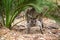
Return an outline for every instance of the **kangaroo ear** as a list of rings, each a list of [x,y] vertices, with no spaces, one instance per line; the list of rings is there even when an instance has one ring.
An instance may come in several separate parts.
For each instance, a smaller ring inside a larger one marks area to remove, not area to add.
[[[38,15],[35,17],[38,18]]]
[[[29,13],[29,9],[28,8],[27,13]]]

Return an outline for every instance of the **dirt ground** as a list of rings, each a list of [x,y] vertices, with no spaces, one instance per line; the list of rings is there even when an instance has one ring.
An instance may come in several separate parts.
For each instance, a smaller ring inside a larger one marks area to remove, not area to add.
[[[44,27],[43,30],[43,34],[41,34],[40,29],[41,28],[37,26],[33,27],[30,28],[30,34],[26,34],[27,29],[26,31],[27,27],[26,26],[26,21],[21,21],[23,22],[19,23],[12,28],[12,30],[8,30],[10,29],[4,27],[0,28],[0,40],[60,40],[60,26],[57,22],[56,24],[56,21],[48,18],[43,18]],[[20,21],[22,19],[16,19],[12,25]],[[25,26],[20,26],[23,25]]]

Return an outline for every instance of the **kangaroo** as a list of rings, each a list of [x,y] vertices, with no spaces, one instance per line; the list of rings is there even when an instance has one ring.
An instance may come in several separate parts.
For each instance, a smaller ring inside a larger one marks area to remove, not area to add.
[[[40,13],[37,13],[33,7],[32,9],[28,9],[26,14],[27,26],[27,33],[30,33],[30,27],[38,25],[40,27],[40,31],[43,35],[42,29],[43,27],[42,16],[44,14]],[[37,21],[37,19],[38,19],[38,20]],[[38,23],[38,21],[39,21],[39,22]],[[41,24],[40,25],[40,23],[41,23]]]

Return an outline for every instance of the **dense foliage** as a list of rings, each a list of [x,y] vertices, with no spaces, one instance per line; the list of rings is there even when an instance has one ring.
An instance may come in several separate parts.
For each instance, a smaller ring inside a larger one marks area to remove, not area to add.
[[[3,11],[4,14],[6,19],[4,21],[4,16],[3,19],[4,25],[9,28],[10,28],[12,23],[17,15],[22,11],[29,7],[31,7],[35,8],[36,12],[40,12],[38,13],[43,12],[44,8],[45,8],[49,9],[45,11],[47,12],[44,12],[44,15],[47,15],[45,14],[56,7],[56,6],[52,1],[42,0],[1,0],[2,4],[1,2],[0,5],[1,3],[3,8],[0,7],[0,8],[4,10],[0,13],[2,14]]]

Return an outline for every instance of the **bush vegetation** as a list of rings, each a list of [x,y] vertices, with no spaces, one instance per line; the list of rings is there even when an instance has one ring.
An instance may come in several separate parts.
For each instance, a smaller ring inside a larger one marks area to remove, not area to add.
[[[46,6],[47,8],[47,10],[43,13],[45,16],[49,16],[50,15],[49,12],[56,9],[57,7],[57,5],[51,1],[43,0],[1,0],[0,2],[1,6],[0,4],[0,11],[1,9],[0,14],[1,16],[3,21],[3,25],[8,28],[10,29],[12,23],[16,17],[20,12],[25,10],[27,8],[31,7],[35,9],[36,11],[36,12],[40,13],[44,11],[43,10]],[[4,19],[5,18],[7,19]]]

